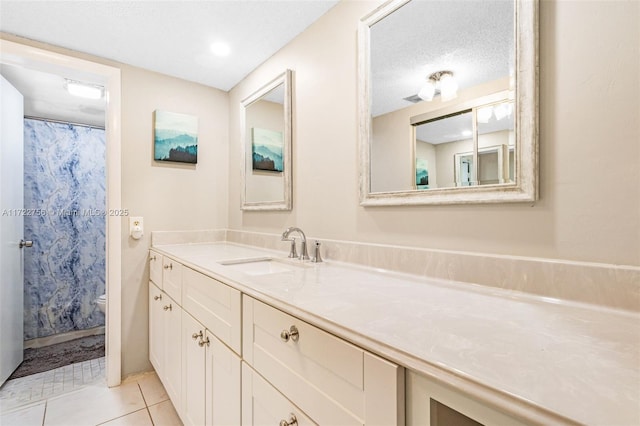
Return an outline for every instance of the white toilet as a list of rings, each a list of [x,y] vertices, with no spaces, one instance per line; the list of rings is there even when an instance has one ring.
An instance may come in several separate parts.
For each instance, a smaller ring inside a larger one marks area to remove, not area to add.
[[[101,312],[104,313],[106,312],[106,294],[103,294],[96,299],[96,303]]]

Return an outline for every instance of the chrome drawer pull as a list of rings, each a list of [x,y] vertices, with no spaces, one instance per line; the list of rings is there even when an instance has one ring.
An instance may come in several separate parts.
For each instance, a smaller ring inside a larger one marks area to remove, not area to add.
[[[299,338],[299,332],[296,326],[292,325],[289,330],[282,330],[281,334],[280,335],[282,341],[287,342],[291,339],[295,342],[297,342]]]
[[[203,335],[203,331],[201,330],[200,329],[199,333],[193,333],[192,335],[192,339],[195,340],[199,338],[201,338],[202,340]]]
[[[151,256],[149,259],[149,261],[154,261],[156,260],[156,256],[154,255],[155,256]]]
[[[168,305],[166,305],[162,308],[166,311],[171,311],[172,309],[172,305],[170,304]]]
[[[297,425],[297,420],[296,416],[292,413],[291,412],[289,421],[285,420],[284,419],[280,421],[279,426],[290,426]]]
[[[208,346],[210,345],[210,341],[208,336],[207,336],[205,341],[204,339],[203,341],[202,336],[200,336],[200,341],[198,343],[199,346],[202,347],[206,344]]]
[[[164,265],[164,269],[167,269],[172,270],[172,263],[171,263],[167,265]]]
[[[162,300],[162,295],[156,295],[155,297],[154,295],[154,300],[159,301],[157,300]]]

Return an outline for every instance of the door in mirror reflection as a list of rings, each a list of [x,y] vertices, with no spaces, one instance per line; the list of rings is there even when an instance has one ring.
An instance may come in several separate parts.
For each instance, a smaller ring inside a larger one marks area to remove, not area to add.
[[[415,126],[415,150],[416,164],[425,159],[428,168],[426,172],[429,177],[429,189],[463,186],[470,186],[474,184],[473,153],[474,149],[473,126],[473,117],[472,110],[466,110],[455,114],[425,122]]]
[[[515,141],[513,111],[513,101],[504,100],[448,114],[414,124],[413,150],[415,158],[415,189],[456,188],[510,183],[514,183],[514,161]]]

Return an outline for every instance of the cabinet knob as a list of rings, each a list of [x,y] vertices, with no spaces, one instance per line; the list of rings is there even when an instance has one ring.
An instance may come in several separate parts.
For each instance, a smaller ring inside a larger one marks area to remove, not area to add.
[[[203,334],[202,330],[200,330],[199,333],[193,333],[192,335],[192,339],[195,340],[199,338],[201,338],[202,340]]]
[[[206,344],[208,346],[210,345],[210,341],[208,335],[204,341],[202,338],[202,336],[200,336],[200,341],[198,343],[199,346],[202,347]]]
[[[171,263],[167,265],[164,265],[164,269],[172,270],[172,263]]]
[[[297,425],[297,419],[296,417],[292,412],[288,421],[284,419],[280,421],[279,426],[290,426]]]
[[[154,255],[152,256],[150,256],[149,261],[154,261],[156,260],[156,256]]]
[[[157,300],[162,300],[162,295],[156,295],[155,297],[154,295],[154,300],[159,301]]]
[[[299,332],[296,326],[292,325],[289,330],[282,330],[281,334],[280,335],[282,341],[287,342],[291,339],[295,342],[297,342],[299,338]]]
[[[162,308],[166,311],[171,311],[172,309],[172,305],[170,304],[168,305],[166,305]]]

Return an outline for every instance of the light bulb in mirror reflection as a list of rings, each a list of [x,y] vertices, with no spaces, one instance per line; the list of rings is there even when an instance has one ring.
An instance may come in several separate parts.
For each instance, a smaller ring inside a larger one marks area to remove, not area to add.
[[[488,123],[490,119],[493,114],[493,108],[491,106],[487,107],[481,108],[477,110],[477,122],[480,123],[484,123],[484,124]]]
[[[499,121],[506,117],[511,115],[512,111],[512,105],[509,103],[504,103],[497,105],[494,107],[494,111],[493,111],[497,120]]]
[[[458,86],[452,74],[444,73],[440,78],[440,84],[441,100],[446,101],[451,100],[457,97]]]
[[[430,101],[432,100],[434,96],[436,91],[436,86],[434,81],[428,80],[424,86],[422,88],[418,94],[418,95],[422,100],[426,101]]]

